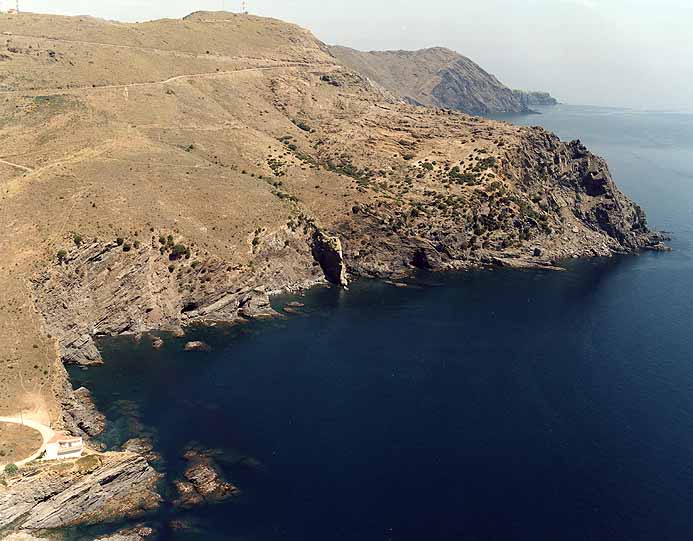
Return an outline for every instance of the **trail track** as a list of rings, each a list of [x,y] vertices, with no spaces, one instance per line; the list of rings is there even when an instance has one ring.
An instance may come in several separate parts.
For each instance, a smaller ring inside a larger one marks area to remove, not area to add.
[[[0,164],[2,164],[22,170],[26,172],[32,172],[33,170],[34,169],[24,166],[11,162],[1,159],[0,160]]]
[[[0,90],[0,95],[43,96],[48,95],[63,94],[86,91],[94,91],[118,89],[124,89],[162,85],[176,82],[180,80],[193,79],[217,78],[240,73],[257,72],[300,67],[305,68],[317,67],[326,68],[332,68],[337,66],[331,65],[309,63],[295,62],[276,65],[259,66],[248,68],[242,68],[231,70],[179,75],[162,80],[146,82],[136,82],[108,85],[91,85],[75,87],[55,88],[46,88],[19,90]]]

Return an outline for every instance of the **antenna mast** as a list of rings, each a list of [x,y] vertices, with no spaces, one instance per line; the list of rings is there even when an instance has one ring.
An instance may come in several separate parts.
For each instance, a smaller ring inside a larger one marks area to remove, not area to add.
[[[247,2],[246,0],[242,0],[242,11],[241,9],[242,14],[246,14],[248,13],[247,6]]]

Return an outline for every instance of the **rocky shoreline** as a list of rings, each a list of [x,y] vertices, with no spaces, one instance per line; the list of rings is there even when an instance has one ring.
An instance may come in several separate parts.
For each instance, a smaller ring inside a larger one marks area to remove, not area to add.
[[[558,268],[561,260],[632,253],[642,250],[665,250],[666,236],[649,230],[643,210],[618,191],[604,160],[592,154],[578,141],[566,143],[538,127],[527,131],[524,144],[507,151],[498,173],[522,187],[526,201],[502,191],[479,198],[472,206],[471,219],[458,225],[448,219],[437,219],[434,213],[402,228],[402,210],[397,204],[358,205],[349,217],[335,224],[329,232],[305,218],[264,238],[253,257],[271,262],[269,268],[259,272],[253,264],[240,266],[221,258],[194,253],[188,258],[197,262],[179,261],[174,271],[169,253],[160,249],[156,232],[134,254],[123,252],[118,242],[84,244],[33,278],[33,292],[50,334],[58,338],[61,360],[67,364],[95,365],[103,362],[93,337],[124,334],[136,335],[161,330],[179,330],[186,325],[215,322],[233,323],[276,315],[269,302],[270,294],[304,289],[323,282],[346,287],[351,276],[390,279],[405,276],[420,268],[432,271],[460,270],[483,267]],[[79,426],[79,395],[66,400]],[[507,206],[518,205],[519,213]],[[269,270],[279,268],[282,275]]]
[[[592,155],[578,141],[566,144],[546,132],[536,130],[531,144],[519,148],[503,168],[503,174],[528,187],[546,189],[542,204],[566,223],[560,232],[545,234],[517,247],[496,249],[488,246],[470,246],[466,232],[432,227],[421,237],[392,235],[390,209],[362,207],[352,215],[358,218],[340,223],[328,234],[307,221],[295,231],[288,229],[276,235],[280,242],[268,242],[266,247],[295,245],[287,257],[300,261],[303,271],[296,271],[287,285],[247,271],[228,273],[229,263],[213,257],[205,260],[197,269],[189,269],[211,286],[183,293],[184,273],[171,273],[165,268],[170,259],[154,242],[134,255],[122,253],[117,242],[86,244],[33,279],[34,292],[50,333],[57,337],[63,362],[91,365],[103,362],[93,339],[102,335],[137,334],[164,329],[181,329],[192,323],[235,322],[278,315],[270,306],[270,292],[307,288],[320,282],[346,287],[350,277],[374,277],[389,280],[400,278],[418,269],[441,271],[487,267],[537,268],[560,269],[560,259],[634,253],[642,249],[663,250],[665,236],[648,231],[643,212],[617,190],[603,160]],[[60,528],[70,525],[140,515],[157,508],[161,500],[154,487],[159,477],[141,454],[152,456],[151,447],[133,444],[130,451],[87,456],[60,473],[48,467],[35,467],[0,488],[0,525],[26,531]],[[238,489],[220,479],[209,457],[193,456],[185,480],[176,481],[180,505],[186,506],[220,500],[236,493]],[[60,396],[65,427],[88,438],[102,432],[105,420],[93,405],[88,389],[72,390],[65,372]],[[542,172],[541,178],[558,178],[558,188],[549,189],[548,180],[537,182],[536,169]],[[489,222],[494,215],[492,201],[485,202]],[[538,219],[524,215],[535,227],[542,227]],[[204,344],[190,343],[189,350],[205,349]]]

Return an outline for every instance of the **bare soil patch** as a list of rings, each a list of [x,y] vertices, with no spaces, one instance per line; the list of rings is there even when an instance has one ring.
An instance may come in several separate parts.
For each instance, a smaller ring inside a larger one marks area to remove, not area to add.
[[[41,436],[39,432],[25,426],[6,423],[0,423],[0,464],[7,464],[16,462],[25,459],[40,448],[42,441]]]

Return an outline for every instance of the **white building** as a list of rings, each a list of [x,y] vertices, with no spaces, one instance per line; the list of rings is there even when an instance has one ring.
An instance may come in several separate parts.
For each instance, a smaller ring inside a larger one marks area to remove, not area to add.
[[[83,441],[81,437],[76,437],[70,436],[63,432],[56,432],[52,438],[46,443],[45,460],[55,460],[81,457],[83,448]]]

